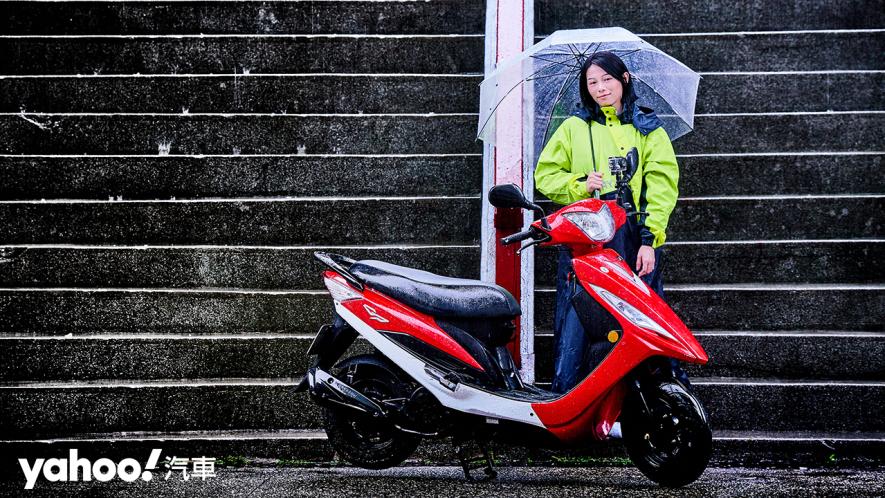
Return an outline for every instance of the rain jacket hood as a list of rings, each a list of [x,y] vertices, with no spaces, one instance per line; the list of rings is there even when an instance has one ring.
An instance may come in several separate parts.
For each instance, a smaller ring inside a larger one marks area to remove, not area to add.
[[[643,135],[647,135],[656,129],[662,127],[663,123],[653,110],[644,106],[640,106],[634,97],[623,104],[621,114],[616,115],[622,124],[631,124]],[[594,105],[593,109],[589,110],[584,106],[579,107],[573,115],[580,118],[585,121],[592,120],[604,125],[606,124],[606,117],[598,105]]]

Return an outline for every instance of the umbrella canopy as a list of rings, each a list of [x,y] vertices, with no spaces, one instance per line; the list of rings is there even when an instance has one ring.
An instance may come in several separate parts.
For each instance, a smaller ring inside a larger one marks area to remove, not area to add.
[[[670,138],[675,140],[692,130],[699,75],[677,60],[623,28],[591,29],[557,31],[517,56],[504,60],[481,84],[480,111],[477,137],[487,143],[495,143],[497,123],[497,111],[508,102],[534,102],[533,112],[523,113],[523,120],[534,120],[529,124],[534,125],[536,154],[556,128],[567,117],[575,114],[582,107],[579,92],[579,71],[585,60],[598,51],[611,51],[623,60],[632,76],[639,104],[653,109],[661,119]]]

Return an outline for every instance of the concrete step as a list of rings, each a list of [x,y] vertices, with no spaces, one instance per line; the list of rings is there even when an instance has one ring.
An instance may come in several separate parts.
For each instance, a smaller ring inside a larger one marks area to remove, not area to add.
[[[478,278],[480,266],[480,251],[477,245],[457,246],[297,247],[142,247],[35,247],[28,249],[10,262],[0,266],[0,287],[98,287],[149,288],[231,288],[311,290],[324,288],[321,275],[325,266],[314,258],[313,252],[323,250],[338,253],[357,259],[375,259],[461,278]]]
[[[22,439],[56,437],[82,432],[217,430],[234,429],[315,429],[321,427],[320,410],[305,394],[292,392],[293,379],[223,379],[225,380],[106,381],[63,383],[25,383],[0,386],[0,398],[5,408],[0,417],[0,439]],[[885,428],[880,409],[885,399],[885,384],[876,382],[846,381],[795,381],[698,378],[693,381],[693,387],[710,415],[713,426],[719,430],[805,431],[859,431],[882,432]]]
[[[864,113],[750,114],[699,115],[695,120],[695,131],[674,142],[674,149],[681,154],[712,154],[777,152],[781,153],[855,151],[876,151],[879,138],[874,136],[876,127],[885,121],[885,114],[872,111]],[[835,128],[840,133],[832,133]]]
[[[21,337],[7,336],[0,339],[7,361],[0,365],[0,382],[91,381],[105,379],[123,379],[262,378],[299,377],[306,369],[306,353],[314,334],[221,334],[205,335],[128,333],[94,335]],[[885,332],[807,331],[743,332],[700,330],[695,335],[712,359],[704,367],[686,366],[691,377],[732,377],[750,379],[845,379],[885,381],[885,365],[879,360],[885,352]],[[554,352],[552,332],[538,331],[535,343],[536,379],[540,382],[552,381]],[[372,351],[370,345],[360,339],[346,356]]]
[[[796,31],[716,33],[678,34],[646,35],[642,38],[697,72],[742,71],[795,71],[822,70],[879,70],[884,68],[882,59],[869,54],[851,54],[855,51],[873,51],[885,48],[885,31],[876,29],[868,31]],[[821,61],[819,55],[822,51],[835,58]],[[665,31],[658,28],[655,32]]]
[[[0,265],[0,287],[149,288],[181,288],[320,289],[323,266],[312,255],[323,247],[235,247],[213,246],[182,247],[144,246],[32,246]],[[885,280],[885,240],[817,241],[672,243],[665,248],[665,284],[798,283],[876,283]],[[333,247],[324,249],[359,259],[376,259],[453,277],[478,278],[480,263],[480,248],[474,245],[459,246]],[[536,286],[555,287],[557,256],[554,247],[536,250]],[[0,247],[9,251],[23,249],[13,246]]]
[[[749,113],[762,111],[767,112],[817,112],[823,110],[842,111],[865,110],[882,110],[885,104],[880,97],[885,89],[885,72],[805,73],[788,72],[784,73],[726,74],[704,74],[699,86],[696,113]],[[851,100],[839,97],[844,88],[854,89]],[[759,96],[774,96],[763,106],[759,106]],[[804,70],[815,70],[807,66]]]
[[[674,211],[668,229],[670,241],[727,240],[765,240],[839,238],[879,238],[882,234],[882,220],[879,215],[885,207],[885,196],[872,196],[770,197],[685,198],[681,200]]]
[[[483,34],[453,35],[258,35],[250,36],[198,35],[70,37],[55,38],[31,37],[0,39],[0,52],[10,54],[0,62],[0,74],[63,75],[90,74],[233,74],[314,73],[394,73],[439,74],[483,73]]]
[[[336,198],[305,198],[223,199],[147,201],[11,201],[0,204],[0,219],[6,227],[5,245],[38,244],[153,244],[331,245],[345,242],[367,244],[475,244],[479,238],[480,198],[470,197]],[[671,216],[667,241],[794,240],[865,238],[883,238],[880,214],[885,206],[885,196],[855,196],[851,197],[719,198],[682,199]]]
[[[469,75],[369,75],[233,76],[228,75],[209,77],[192,76],[170,77],[79,77],[25,78],[8,77],[0,79],[0,111],[17,112],[23,109],[33,112],[156,112],[165,113],[194,112],[234,112],[296,114],[301,113],[470,113],[477,112],[481,77]]]
[[[137,74],[338,73],[417,73],[422,74],[483,73],[483,35],[467,35],[341,36],[332,35],[250,36],[199,35],[153,36],[15,37],[0,39],[0,51],[9,55],[0,62],[0,74],[11,75]],[[816,31],[670,35],[644,36],[648,41],[693,69],[702,72],[741,71],[870,70],[884,69],[880,54],[885,42],[885,31]],[[826,60],[819,59],[820,52],[828,53]]]
[[[885,384],[877,381],[816,381],[752,380],[728,378],[696,378],[691,383],[708,411],[713,428],[746,431],[756,430],[761,431],[865,431],[882,432],[885,428],[885,421],[881,416],[881,408],[885,402]]]
[[[306,371],[307,363],[306,352],[315,335],[273,334],[257,334],[193,336],[178,334],[119,334],[70,337],[55,336],[3,338],[0,342],[4,347],[6,361],[0,366],[0,382],[69,381],[97,381],[103,379],[138,379],[142,380],[216,378],[265,378],[298,377]],[[368,343],[361,341],[353,350],[368,351]]]
[[[362,244],[476,244],[480,230],[480,214],[479,199],[471,197],[356,198],[340,199],[318,198],[274,198],[239,200],[165,201],[94,201],[43,203],[0,203],[0,220],[8,228],[4,238],[7,243],[165,244],[238,244],[313,245],[358,242]]]
[[[0,78],[0,112],[18,112],[24,109],[30,112],[151,112],[168,113],[191,112],[310,113],[374,113],[477,112],[481,75],[330,75],[289,76],[254,75],[112,77],[99,76],[33,78],[12,76]],[[885,89],[885,73],[881,72],[704,74],[700,85],[696,111],[700,113],[805,112],[882,110],[880,95]],[[761,110],[758,104],[757,95],[779,95]],[[836,98],[844,87],[854,89],[851,99]]]
[[[444,154],[481,153],[481,144],[475,141],[476,116],[467,114],[422,115],[187,115],[16,115],[0,115],[0,137],[5,142],[0,148],[0,154],[145,154],[149,155],[208,154]]]
[[[797,196],[697,197],[680,199],[670,217],[667,235],[667,242],[730,241],[777,241],[788,240],[876,238],[881,236],[882,225],[879,215],[885,203],[885,196],[875,195],[857,195],[853,196]],[[539,201],[548,214],[561,207],[549,201]]]
[[[278,1],[256,3],[250,2],[188,2],[166,1],[137,2],[130,6],[116,3],[96,4],[77,2],[66,2],[55,5],[15,1],[6,6],[7,18],[0,34],[75,34],[80,35],[103,34],[154,34],[275,33],[279,34],[302,33],[384,33],[389,34],[412,33],[483,33],[485,9],[482,1],[435,0],[431,2],[309,1],[290,2]]]
[[[885,336],[882,332],[802,331],[797,333],[781,332],[742,333],[727,331],[703,331],[698,334],[704,347],[711,355],[711,361],[707,366],[689,370],[694,375],[729,377],[779,378],[790,379],[813,378],[832,379],[885,380],[885,362],[880,361],[885,355]]]
[[[216,156],[210,157],[188,156],[113,157],[91,156],[0,156],[0,173],[6,180],[0,199],[106,199],[120,196],[124,199],[279,196],[442,195],[479,195],[481,188],[481,158],[479,154],[457,155],[369,156]],[[878,173],[883,166],[881,153],[822,154],[685,155],[678,157],[680,169],[680,193],[682,197],[739,195],[812,195],[874,193],[885,192],[885,177]],[[735,178],[734,171],[747,173]],[[834,163],[840,171],[832,174]]]
[[[0,114],[0,154],[78,155],[89,154],[197,155],[216,154],[442,154],[481,153],[481,144],[475,140],[476,114],[370,115],[166,114]],[[825,152],[829,153],[869,151],[878,143],[877,129],[885,124],[885,113],[871,111],[859,113],[739,114],[699,115],[695,121],[696,131],[676,141],[674,148],[678,154],[704,154]]]
[[[106,199],[120,196],[124,199],[144,199],[294,196],[438,196],[479,195],[482,183],[482,157],[478,154],[454,155],[360,156],[319,155],[247,156],[202,157],[194,156],[111,157],[93,156],[89,157],[63,156],[0,157],[0,173],[6,181],[0,199]]]
[[[126,289],[4,289],[0,290],[0,316],[3,322],[3,333],[18,335],[51,335],[140,332],[200,334],[281,333],[311,334],[331,319],[331,301],[325,291],[223,290]],[[670,286],[666,289],[668,302],[691,329],[705,329],[758,331],[771,330],[839,330],[872,331],[885,330],[882,315],[869,311],[885,309],[885,287],[878,285],[788,285],[745,284],[712,286]],[[536,330],[551,330],[555,298],[555,289],[536,290],[534,315]]]
[[[846,240],[840,241],[815,240],[801,242],[779,241],[739,241],[731,243],[719,242],[700,243],[678,242],[667,244],[664,249],[664,284],[727,284],[739,282],[780,283],[875,283],[885,281],[885,241]],[[543,248],[535,250],[535,286],[554,287],[558,262],[558,248]]]
[[[885,330],[885,321],[882,314],[875,311],[885,309],[885,287],[879,284],[863,285],[828,285],[818,284],[796,285],[752,284],[734,284],[730,285],[679,285],[665,286],[667,301],[690,329],[742,330],[747,331],[782,330]],[[535,326],[537,330],[552,330],[555,295],[555,289],[537,289],[535,295]]]
[[[79,432],[168,431],[231,429],[266,430],[298,428],[315,429],[321,427],[320,408],[309,400],[307,393],[293,393],[294,379],[225,379],[221,380],[124,381],[120,382],[97,381],[88,383],[34,383],[0,387],[0,391],[4,412],[0,417],[0,435],[1,439],[44,437],[56,437]]]
[[[184,2],[147,2],[124,7],[114,4],[85,5],[77,2],[63,3],[54,8],[38,2],[8,2],[8,21],[1,34],[76,34],[81,35],[100,34],[329,33],[482,33],[485,10],[483,2],[466,2],[455,0],[437,0],[433,2],[374,2],[360,1],[324,2],[320,1],[290,2],[237,3],[230,6],[223,2],[188,3]],[[885,22],[878,10],[859,0],[835,4],[831,2],[801,3],[789,0],[766,3],[764,9],[746,9],[724,4],[713,9],[685,0],[674,2],[647,0],[626,6],[600,5],[584,0],[561,2],[545,0],[535,3],[535,32],[550,33],[555,30],[620,25],[639,33],[678,32],[719,31],[722,26],[732,26],[741,31],[773,31],[789,29],[849,29],[880,28]],[[771,11],[785,15],[767,15]]]
[[[248,290],[176,291],[159,289],[101,290],[53,290],[37,291],[8,289],[0,292],[0,313],[5,331],[17,334],[49,334],[62,336],[68,334],[119,333],[135,330],[151,333],[176,333],[193,334],[216,333],[229,334],[256,333],[314,333],[322,324],[331,322],[333,306],[326,291],[252,291]]]
[[[801,2],[790,0],[769,0],[751,6],[727,3],[706,4],[685,0],[662,1],[658,0],[642,0],[624,4],[600,4],[591,0],[538,0],[535,4],[535,33],[549,33],[561,29],[576,29],[607,26],[622,26],[637,33],[686,32],[718,32],[727,26],[729,31],[762,31],[881,28],[885,24],[885,17],[879,9],[864,0]]]
[[[77,434],[62,438],[0,441],[0,475],[24,482],[17,458],[68,458],[70,449],[78,449],[78,456],[95,460],[104,457],[117,461],[127,458],[134,458],[143,463],[155,447],[162,450],[162,458],[175,455],[190,458],[206,456],[240,465],[258,466],[265,465],[310,466],[335,462],[335,454],[322,430],[280,430],[276,431],[198,431]],[[885,437],[882,433],[714,431],[714,449],[710,466],[785,467],[860,468],[881,465],[880,455],[885,449]],[[494,451],[500,465],[525,465],[528,460],[534,465],[556,465],[557,458],[585,456],[622,459],[626,456],[620,442],[613,441],[573,450],[527,450],[496,445]],[[412,457],[403,465],[458,464],[449,442],[445,440],[428,440],[423,443]]]
[[[680,195],[684,197],[738,195],[802,195],[877,193],[885,192],[885,179],[881,173],[883,154],[874,152],[837,154],[821,152],[787,154],[767,153],[684,155],[678,157],[680,172],[679,185]],[[681,142],[677,142],[677,147],[681,148]]]
[[[885,335],[881,332],[817,331],[719,331],[697,330],[695,335],[710,357],[709,363],[703,366],[685,365],[690,377],[728,377],[750,379],[849,379],[879,381],[885,380],[885,364],[878,360],[885,352]],[[537,331],[535,344],[536,378],[538,382],[551,382],[553,375],[554,348],[552,332]]]

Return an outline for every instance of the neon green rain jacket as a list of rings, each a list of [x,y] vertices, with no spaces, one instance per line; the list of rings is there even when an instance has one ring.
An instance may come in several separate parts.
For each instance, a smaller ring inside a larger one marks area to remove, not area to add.
[[[654,235],[654,248],[664,245],[669,218],[678,197],[678,167],[671,141],[662,126],[643,136],[632,124],[622,124],[618,118],[614,107],[603,107],[606,125],[591,121],[597,168],[603,173],[602,195],[615,190],[615,180],[608,167],[608,158],[612,156],[624,156],[634,146],[639,152],[639,168],[630,183],[634,198],[634,204],[641,211],[647,212],[648,216],[640,220]],[[567,205],[592,196],[586,189],[586,181],[577,180],[593,171],[587,121],[573,115],[565,120],[553,134],[541,153],[534,174],[535,185],[537,189],[555,203]]]

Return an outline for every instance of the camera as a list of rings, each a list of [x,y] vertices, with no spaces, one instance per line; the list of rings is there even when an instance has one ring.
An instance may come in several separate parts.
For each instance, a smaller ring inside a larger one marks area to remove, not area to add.
[[[614,175],[618,175],[626,171],[627,167],[627,162],[626,158],[617,156],[613,156],[608,158],[608,163],[610,172]]]

